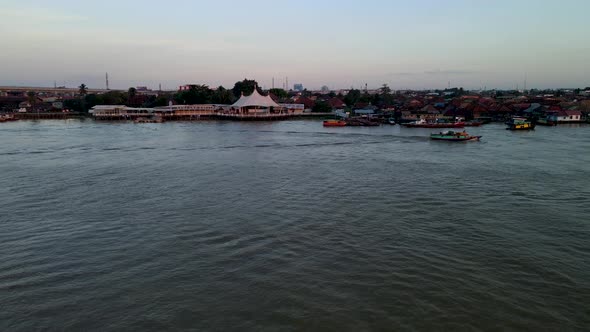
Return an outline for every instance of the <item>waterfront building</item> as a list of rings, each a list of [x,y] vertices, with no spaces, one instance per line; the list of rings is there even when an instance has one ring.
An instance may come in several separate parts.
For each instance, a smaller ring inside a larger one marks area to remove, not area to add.
[[[572,123],[581,122],[582,120],[582,114],[580,111],[576,110],[560,110],[558,111],[550,112],[547,117],[547,120],[550,121],[557,123]]]
[[[281,110],[281,107],[269,96],[264,96],[259,93],[255,87],[252,94],[245,96],[242,94],[239,100],[234,103],[231,107],[231,111],[236,112],[240,114],[246,114],[269,113]]]

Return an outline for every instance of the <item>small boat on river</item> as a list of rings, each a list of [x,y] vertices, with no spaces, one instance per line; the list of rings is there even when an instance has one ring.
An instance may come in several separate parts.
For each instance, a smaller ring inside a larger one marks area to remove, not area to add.
[[[348,118],[345,120],[347,126],[379,126],[382,124],[376,120],[370,118],[364,117],[354,117],[352,118]]]
[[[346,126],[346,121],[340,120],[327,120],[323,121],[323,126],[326,127],[342,127]]]
[[[412,122],[410,123],[403,124],[403,126],[411,128],[463,128],[466,124],[463,122],[428,122],[424,119],[420,119],[422,120]]]
[[[433,140],[440,140],[457,142],[466,141],[479,141],[482,136],[473,136],[464,131],[460,132],[448,131],[444,131],[446,132],[441,132],[437,134],[431,134],[430,137]]]
[[[535,123],[532,122],[522,117],[515,117],[505,123],[508,127],[505,129],[510,130],[534,130],[535,128]]]

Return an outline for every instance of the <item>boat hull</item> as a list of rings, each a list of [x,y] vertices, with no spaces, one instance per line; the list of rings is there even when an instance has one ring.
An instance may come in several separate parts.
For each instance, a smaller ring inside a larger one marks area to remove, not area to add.
[[[482,136],[478,136],[460,137],[453,137],[435,136],[431,136],[432,141],[433,140],[444,141],[456,142],[473,141],[479,141]]]
[[[410,123],[406,124],[402,125],[409,128],[463,128],[465,125],[462,123],[448,123],[450,124],[443,123],[423,124],[415,124]]]
[[[509,124],[507,128],[505,129],[514,131],[521,130],[533,130],[535,129],[535,125],[533,124]]]
[[[324,121],[323,124],[324,127],[342,127],[346,126],[346,122],[344,121]]]

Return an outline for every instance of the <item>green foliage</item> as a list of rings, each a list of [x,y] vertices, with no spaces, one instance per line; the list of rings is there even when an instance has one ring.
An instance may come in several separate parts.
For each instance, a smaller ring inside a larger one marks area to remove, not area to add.
[[[35,91],[28,91],[27,93],[27,97],[28,101],[31,105],[35,105],[37,100],[37,95]]]
[[[102,100],[101,104],[106,105],[124,105],[127,101],[127,96],[125,93],[117,91],[109,91],[105,93],[97,96]]]
[[[148,107],[155,107],[166,106],[169,104],[169,100],[173,99],[172,98],[172,96],[160,95],[158,96],[157,96],[153,102],[154,103],[150,106]]]
[[[85,96],[87,93],[87,87],[83,82],[79,87],[79,93],[81,96]]]
[[[133,87],[130,87],[128,90],[128,95],[129,99],[133,99],[137,94],[137,89]]]
[[[219,86],[216,90],[212,92],[212,100],[211,98],[212,103],[217,104],[232,104],[234,100],[234,98],[233,93],[229,90],[228,90],[221,86]]]
[[[312,112],[316,112],[320,113],[331,112],[332,110],[331,106],[325,101],[317,101],[313,107],[312,110]]]
[[[269,90],[269,93],[271,93],[280,99],[284,99],[288,98],[288,92],[283,89],[278,88],[274,88]]]
[[[233,88],[232,90],[233,94],[236,99],[240,97],[242,95],[240,94],[249,95],[254,91],[254,87],[259,85],[255,80],[249,80],[245,78],[243,81],[239,81],[235,83]],[[258,87],[258,92],[261,92],[259,88]]]
[[[361,96],[361,91],[357,89],[351,89],[344,98],[344,100],[343,100],[348,106],[352,106],[360,100]]]
[[[74,112],[82,112],[83,110],[82,105],[82,101],[79,99],[68,99],[63,102],[64,109],[66,109],[70,110]]]
[[[190,87],[190,89],[177,92],[174,96],[174,100],[179,104],[207,104],[212,102],[213,95],[213,91],[206,85],[195,85]]]

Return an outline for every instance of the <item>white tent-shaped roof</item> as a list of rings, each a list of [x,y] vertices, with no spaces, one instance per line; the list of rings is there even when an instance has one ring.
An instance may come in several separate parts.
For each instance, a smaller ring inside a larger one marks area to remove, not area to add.
[[[269,97],[271,96],[263,96],[259,94],[255,86],[253,93],[251,95],[247,96],[242,95],[239,100],[234,103],[232,107],[236,108],[253,106],[266,107],[278,107],[280,106]]]

